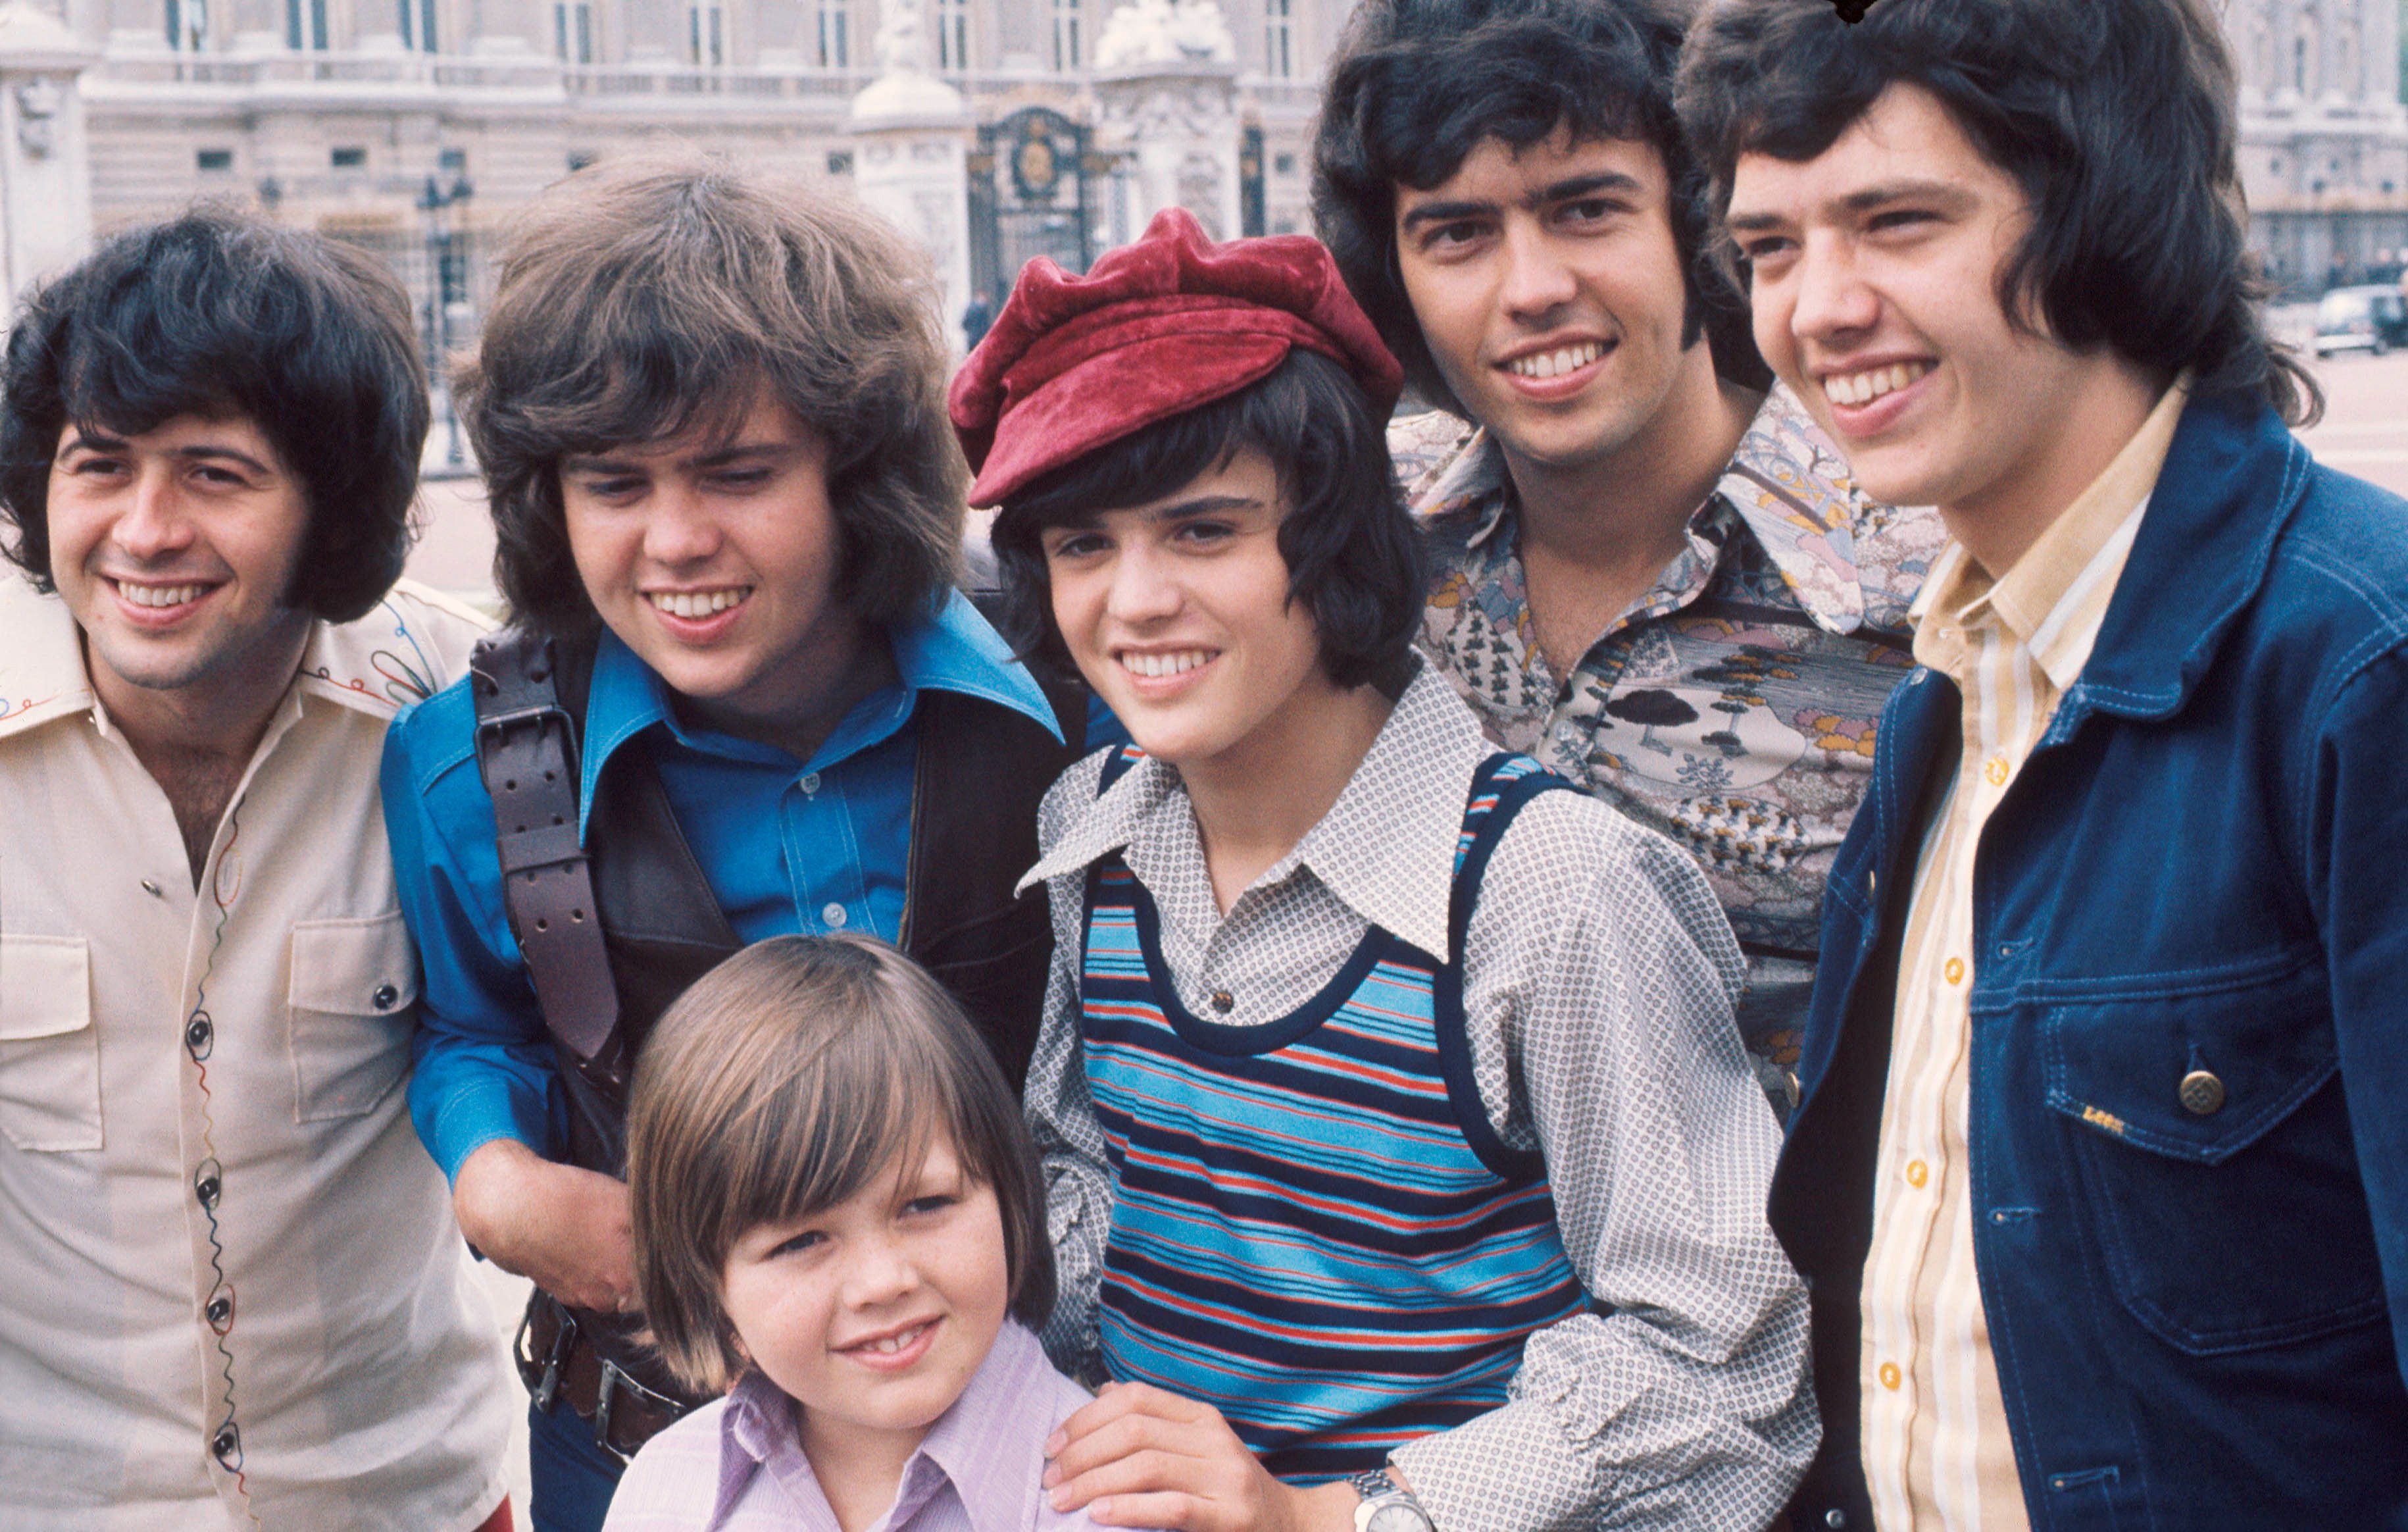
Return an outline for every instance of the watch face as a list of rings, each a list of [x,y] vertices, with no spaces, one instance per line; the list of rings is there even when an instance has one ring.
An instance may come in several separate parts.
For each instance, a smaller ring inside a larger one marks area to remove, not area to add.
[[[1363,1532],[1434,1532],[1433,1524],[1418,1506],[1410,1501],[1400,1500],[1375,1509],[1363,1528]]]

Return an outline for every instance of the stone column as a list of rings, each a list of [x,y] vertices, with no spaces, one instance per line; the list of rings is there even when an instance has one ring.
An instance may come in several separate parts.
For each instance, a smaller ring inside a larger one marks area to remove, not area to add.
[[[0,279],[11,301],[34,280],[57,274],[89,252],[93,233],[90,167],[84,107],[79,87],[79,75],[98,59],[55,12],[33,0],[8,0],[0,6]]]
[[[968,108],[961,93],[928,72],[926,37],[917,0],[888,0],[874,47],[882,74],[853,98],[848,126],[854,141],[853,178],[862,203],[888,219],[931,256],[938,282],[942,331],[957,354],[964,347],[960,320],[970,293],[967,156],[972,123]]]
[[[1214,240],[1235,238],[1240,231],[1239,158],[1235,44],[1213,0],[1133,0],[1112,11],[1096,49],[1094,82],[1100,116],[1096,148],[1120,159],[1129,199],[1129,233],[1133,237],[1155,213],[1172,205],[1186,208]]]

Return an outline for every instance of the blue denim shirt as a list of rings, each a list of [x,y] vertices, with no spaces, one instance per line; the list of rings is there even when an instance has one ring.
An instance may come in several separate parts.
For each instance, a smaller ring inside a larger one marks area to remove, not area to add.
[[[747,943],[782,934],[846,929],[896,939],[904,900],[916,734],[910,725],[921,691],[941,688],[994,700],[1054,727],[1044,694],[969,602],[956,593],[937,617],[890,633],[898,681],[858,701],[807,763],[774,747],[692,726],[677,718],[663,680],[607,629],[595,655],[581,754],[580,830],[605,761],[646,730],[664,736],[654,756],[669,803],[730,924]],[[448,1177],[483,1142],[509,1136],[550,1154],[566,1126],[552,1051],[503,909],[493,807],[476,765],[473,706],[466,679],[399,715],[388,734],[382,766],[382,798],[403,910],[422,954],[423,976],[410,1106],[419,1135]]]
[[[1976,855],[1969,1138],[1975,1264],[2026,1501],[2036,1529],[2408,1527],[2408,1398],[2399,1345],[2408,1320],[2408,502],[2320,466],[2261,403],[2196,399],[2186,411],[2090,661],[1984,832]],[[1947,678],[1919,669],[1893,694],[1880,726],[1873,788],[1835,863],[1799,1074],[1803,1095],[1773,1184],[1772,1222],[1814,1290],[1816,1367],[1827,1448],[1796,1503],[1800,1526],[1871,1527],[1859,1459],[1858,1313],[1900,932],[1935,787],[1959,753],[1959,694]],[[2186,1104],[2181,1081],[2200,1071],[2221,1081],[2221,1105]]]

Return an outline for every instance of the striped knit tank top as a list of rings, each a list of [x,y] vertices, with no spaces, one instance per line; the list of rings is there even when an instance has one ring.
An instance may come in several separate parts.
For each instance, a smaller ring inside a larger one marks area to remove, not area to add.
[[[1100,860],[1089,874],[1081,988],[1087,1080],[1106,1144],[1115,1199],[1099,1296],[1102,1359],[1114,1379],[1144,1382],[1212,1404],[1273,1474],[1302,1483],[1369,1471],[1404,1442],[1459,1425],[1503,1403],[1527,1335],[1589,1306],[1561,1243],[1541,1159],[1498,1140],[1479,1100],[1465,1028],[1460,962],[1482,873],[1509,822],[1531,795],[1570,785],[1525,757],[1498,754],[1476,772],[1457,844],[1447,963],[1375,926],[1322,991],[1284,1019],[1241,1028],[1202,1023],[1182,1008],[1162,961],[1156,908],[1118,856]],[[1138,757],[1132,748],[1108,765],[1105,788]]]

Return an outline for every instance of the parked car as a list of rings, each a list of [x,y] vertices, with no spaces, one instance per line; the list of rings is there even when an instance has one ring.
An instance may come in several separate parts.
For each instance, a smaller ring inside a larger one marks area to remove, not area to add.
[[[2363,285],[2334,289],[2324,295],[2317,307],[2315,349],[2320,358],[2340,351],[2363,350],[2379,356],[2395,346],[2408,346],[2408,295],[2396,287]]]

